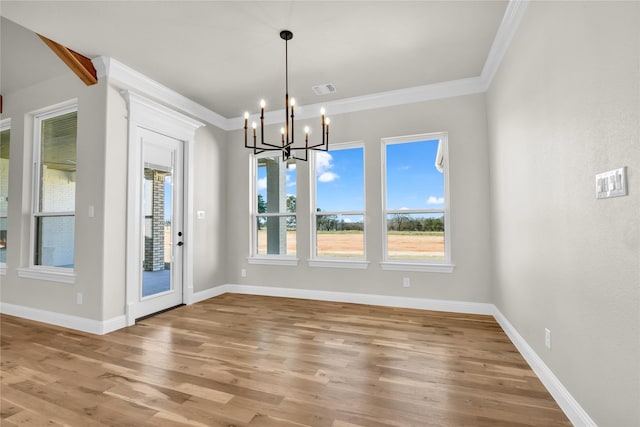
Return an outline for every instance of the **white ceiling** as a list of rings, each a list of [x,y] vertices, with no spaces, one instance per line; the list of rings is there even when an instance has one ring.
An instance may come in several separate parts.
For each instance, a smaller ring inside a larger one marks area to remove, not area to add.
[[[34,55],[34,51],[47,50],[37,37],[28,34],[21,26],[45,36],[89,57],[104,56],[111,57],[227,118],[241,116],[245,110],[257,111],[260,98],[267,100],[267,110],[282,109],[284,102],[284,43],[279,36],[280,29],[290,29],[295,36],[289,43],[289,91],[299,105],[313,104],[376,93],[480,76],[509,1],[135,1],[1,1],[0,14],[9,20],[2,19],[1,84],[4,95],[27,85],[46,71],[57,73],[68,72],[53,54]],[[334,95],[316,96],[310,87],[323,83],[333,83],[338,90]]]

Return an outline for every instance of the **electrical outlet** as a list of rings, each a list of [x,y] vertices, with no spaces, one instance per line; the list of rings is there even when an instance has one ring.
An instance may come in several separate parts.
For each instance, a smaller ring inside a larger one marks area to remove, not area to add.
[[[77,293],[77,304],[79,305],[83,304],[83,294],[81,293]]]
[[[551,349],[551,331],[547,328],[545,328],[545,346],[549,349]]]
[[[403,287],[409,287],[411,286],[410,282],[410,278],[408,277],[404,277],[403,280]]]
[[[241,277],[245,277],[247,276],[247,272],[246,269],[241,269]]]

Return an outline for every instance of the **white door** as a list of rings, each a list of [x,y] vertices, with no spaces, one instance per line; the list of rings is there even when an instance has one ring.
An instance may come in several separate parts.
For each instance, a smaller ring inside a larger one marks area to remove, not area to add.
[[[184,153],[183,142],[151,131],[140,130],[142,148],[141,205],[139,242],[140,246],[140,272],[134,313],[136,319],[183,303],[183,245],[184,241],[183,218],[183,161]]]

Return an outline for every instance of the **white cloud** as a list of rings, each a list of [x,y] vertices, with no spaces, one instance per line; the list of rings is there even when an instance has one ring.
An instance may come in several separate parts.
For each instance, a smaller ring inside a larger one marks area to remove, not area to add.
[[[335,173],[330,171],[334,166],[332,162],[333,159],[330,153],[323,151],[318,151],[316,159],[316,172],[319,182],[331,182],[339,178],[339,175]]]
[[[444,197],[429,196],[429,197],[427,200],[427,204],[432,205],[439,205],[444,204]]]
[[[294,163],[289,163],[291,164],[288,164],[287,168],[287,172],[291,172],[296,170],[296,166],[298,166]]]
[[[346,218],[342,221],[344,221],[344,223],[351,223],[353,222],[351,218]]]
[[[267,188],[267,178],[266,177],[258,179],[257,186],[258,184],[258,190],[266,190]]]
[[[332,172],[324,172],[318,176],[318,180],[321,182],[325,183],[327,182],[331,182],[339,178],[340,177],[336,174]]]
[[[409,210],[409,208],[407,207],[403,207],[399,208],[399,210]]]

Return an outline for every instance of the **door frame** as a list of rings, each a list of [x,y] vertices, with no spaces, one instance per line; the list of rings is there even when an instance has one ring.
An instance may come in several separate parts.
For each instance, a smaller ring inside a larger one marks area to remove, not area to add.
[[[183,224],[184,240],[183,252],[182,303],[190,303],[193,295],[193,242],[191,237],[193,233],[193,189],[194,177],[191,165],[194,164],[194,154],[195,130],[205,125],[200,122],[139,95],[130,90],[120,92],[127,102],[128,115],[127,209],[125,297],[125,311],[127,327],[133,325],[137,317],[136,307],[139,297],[138,292],[141,285],[142,270],[141,255],[141,238],[142,192],[143,162],[141,129],[151,131],[183,142]]]

